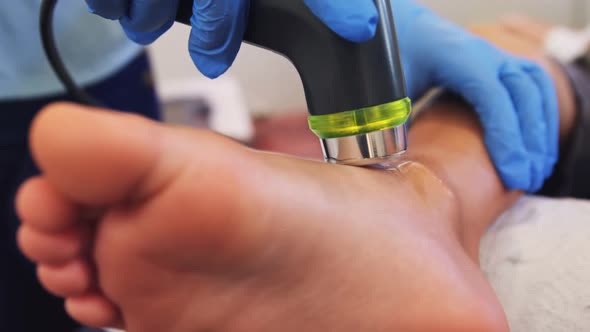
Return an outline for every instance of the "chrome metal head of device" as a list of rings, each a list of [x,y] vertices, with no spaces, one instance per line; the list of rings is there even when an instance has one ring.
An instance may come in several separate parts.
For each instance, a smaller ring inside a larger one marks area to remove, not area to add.
[[[357,166],[367,166],[379,164],[387,160],[404,154],[407,150],[407,129],[406,124],[387,129],[353,136],[321,139],[321,142],[325,160],[330,163]]]

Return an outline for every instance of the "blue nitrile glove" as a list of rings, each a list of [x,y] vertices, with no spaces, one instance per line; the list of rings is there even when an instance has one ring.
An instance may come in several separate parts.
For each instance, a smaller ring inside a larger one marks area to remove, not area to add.
[[[189,49],[192,60],[202,73],[211,78],[219,77],[231,66],[240,48],[247,23],[249,0],[194,0],[192,26],[189,44]],[[174,23],[179,0],[85,0],[91,12],[106,18],[119,20],[130,39],[144,45],[153,42],[170,28]],[[378,15],[373,3],[359,7],[355,1],[331,0],[303,0],[307,5],[330,27],[341,36],[355,42],[367,41],[374,36],[378,19]]]
[[[439,17],[429,10],[410,0],[391,0],[394,13],[409,92],[413,98],[420,96],[433,86],[439,86],[459,94],[474,106],[484,130],[484,140],[494,165],[507,188],[536,192],[551,174],[558,157],[558,137],[559,119],[556,92],[552,79],[541,67],[530,61],[514,57],[497,49],[486,41]]]

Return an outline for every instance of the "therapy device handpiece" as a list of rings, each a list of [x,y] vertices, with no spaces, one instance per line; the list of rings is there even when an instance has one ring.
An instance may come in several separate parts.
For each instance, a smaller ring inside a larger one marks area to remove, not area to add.
[[[397,42],[390,0],[375,0],[380,19],[376,36],[369,42],[358,44],[344,40],[323,24],[305,5],[303,0],[250,0],[249,19],[244,41],[265,48],[283,55],[294,64],[302,80],[310,114],[309,121],[310,128],[320,137],[325,158],[328,162],[355,165],[367,165],[376,164],[385,159],[405,152],[407,148],[406,126],[411,110],[411,103],[407,95]],[[192,13],[192,0],[181,1],[177,20],[188,24]]]
[[[325,158],[327,162],[363,166],[377,164],[391,157],[404,153],[407,149],[406,124],[411,112],[411,103],[407,95],[395,30],[390,0],[374,0],[380,19],[375,37],[366,43],[353,43],[341,38],[322,23],[306,6],[303,0],[250,0],[250,4],[247,29],[244,38],[246,42],[283,55],[294,64],[302,80],[310,115],[309,120],[310,128],[321,140]],[[42,7],[41,24],[44,45],[52,65],[70,92],[77,93],[82,98],[89,97],[76,87],[59,59],[51,33],[51,16],[56,0],[45,0]],[[180,0],[176,21],[189,25],[193,9],[193,0]]]

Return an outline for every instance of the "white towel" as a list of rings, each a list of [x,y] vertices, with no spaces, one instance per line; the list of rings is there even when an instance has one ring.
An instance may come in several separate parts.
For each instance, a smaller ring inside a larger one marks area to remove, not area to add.
[[[482,267],[497,293],[508,317],[512,332],[590,332],[590,202],[586,201],[545,199],[546,198],[524,198],[513,208],[505,213],[489,231],[482,242],[481,251],[481,261]]]

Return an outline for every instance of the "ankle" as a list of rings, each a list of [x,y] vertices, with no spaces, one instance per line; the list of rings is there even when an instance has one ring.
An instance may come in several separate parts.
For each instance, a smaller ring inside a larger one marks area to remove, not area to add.
[[[480,240],[483,235],[481,231],[473,227],[473,223],[467,222],[465,216],[465,212],[462,206],[460,191],[453,186],[446,173],[444,167],[439,167],[435,160],[431,160],[425,157],[412,157],[413,161],[408,161],[398,166],[398,170],[402,173],[406,181],[428,209],[433,221],[444,225],[454,238],[463,248],[471,259],[478,263],[479,255],[479,248]]]
[[[395,168],[401,175],[410,192],[418,198],[418,204],[417,208],[431,215],[436,222],[442,222],[448,229],[458,240],[462,241],[462,231],[460,223],[460,213],[461,211],[459,201],[452,187],[445,181],[445,177],[438,173],[427,163],[415,158],[403,161]]]

